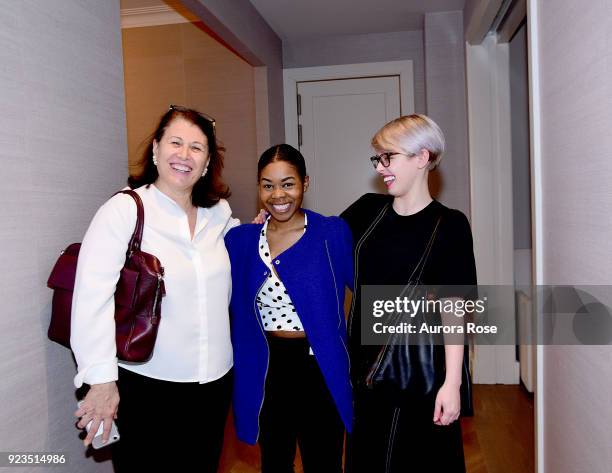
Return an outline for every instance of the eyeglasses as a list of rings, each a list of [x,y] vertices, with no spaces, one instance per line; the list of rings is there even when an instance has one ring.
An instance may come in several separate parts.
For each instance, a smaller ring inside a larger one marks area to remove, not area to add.
[[[391,157],[397,155],[401,155],[409,157],[413,157],[417,155],[413,153],[407,154],[396,152],[384,152],[373,156],[369,158],[374,168],[376,169],[379,163],[384,167],[390,167],[390,161]]]
[[[195,112],[211,124],[213,129],[213,134],[216,135],[216,120],[210,116],[204,113],[196,111],[192,109],[178,105],[171,104],[169,107],[169,111],[170,110],[181,112]]]

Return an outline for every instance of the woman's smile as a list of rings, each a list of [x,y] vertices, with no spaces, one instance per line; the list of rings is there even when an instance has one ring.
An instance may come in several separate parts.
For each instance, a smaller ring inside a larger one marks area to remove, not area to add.
[[[272,207],[276,213],[285,213],[290,210],[291,204],[292,203],[285,203],[281,204],[271,204]]]
[[[174,171],[175,171],[179,172],[183,174],[191,172],[193,169],[189,166],[182,164],[176,163],[172,163],[171,161],[170,166]]]
[[[395,181],[396,177],[393,175],[388,174],[390,175],[385,175],[383,176],[383,180],[385,184],[389,189]]]

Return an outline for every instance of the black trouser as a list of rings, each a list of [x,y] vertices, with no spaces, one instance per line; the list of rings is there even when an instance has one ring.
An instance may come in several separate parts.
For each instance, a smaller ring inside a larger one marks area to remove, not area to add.
[[[448,426],[438,426],[433,423],[434,398],[407,400],[399,406],[377,393],[364,387],[355,390],[355,421],[352,434],[349,438],[347,453],[347,473],[422,473],[426,472],[465,473],[464,457],[460,423],[457,421]]]
[[[224,429],[231,395],[232,377],[231,371],[220,379],[205,384],[162,381],[144,376],[119,368],[118,384],[120,399],[117,423],[120,439],[114,446],[113,453],[115,471],[122,472],[176,471],[197,471],[203,473],[216,473],[223,442]]]
[[[259,441],[262,457],[262,473],[292,473],[296,451],[296,440],[299,445],[304,473],[340,473],[342,469],[342,451],[344,436],[344,427],[314,356],[309,354],[309,346],[306,339],[287,339],[268,337],[270,349],[270,359],[266,381],[265,398],[260,418],[260,430]]]

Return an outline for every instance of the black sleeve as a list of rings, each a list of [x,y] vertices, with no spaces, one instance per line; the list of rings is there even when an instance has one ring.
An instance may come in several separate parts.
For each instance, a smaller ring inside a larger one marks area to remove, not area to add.
[[[367,193],[362,196],[341,213],[340,217],[347,222],[352,234],[354,243],[358,241],[377,215],[387,202],[389,202],[393,199],[387,195],[372,193]]]
[[[352,230],[356,226],[360,219],[358,218],[360,213],[360,209],[362,209],[368,199],[369,194],[365,194],[358,199],[354,202],[346,209],[340,214],[340,218],[346,221],[346,222]]]
[[[458,210],[452,210],[445,216],[441,235],[442,245],[439,263],[437,283],[444,286],[469,286],[469,291],[464,290],[454,290],[449,287],[443,288],[441,292],[442,297],[461,296],[471,298],[475,295],[474,291],[477,283],[476,268],[473,247],[473,240],[470,225],[465,215]]]

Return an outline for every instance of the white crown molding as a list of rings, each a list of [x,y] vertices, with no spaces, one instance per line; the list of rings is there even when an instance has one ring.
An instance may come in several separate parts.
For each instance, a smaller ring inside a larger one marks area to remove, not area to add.
[[[121,28],[127,28],[144,27],[170,24],[185,23],[199,21],[199,18],[186,10],[182,9],[180,12],[166,5],[159,6],[125,9],[121,9]]]

